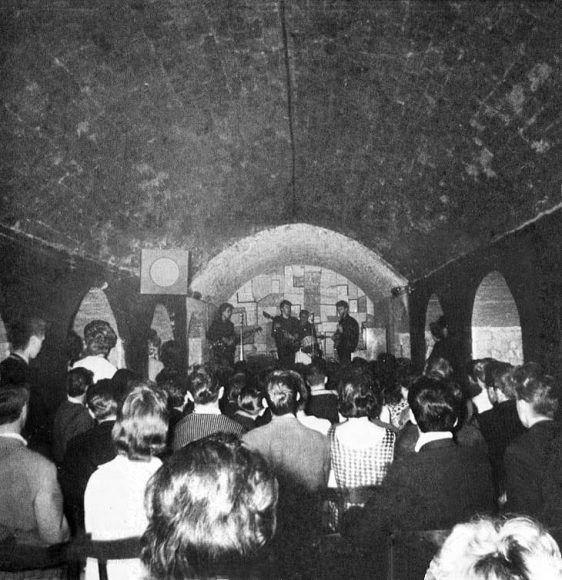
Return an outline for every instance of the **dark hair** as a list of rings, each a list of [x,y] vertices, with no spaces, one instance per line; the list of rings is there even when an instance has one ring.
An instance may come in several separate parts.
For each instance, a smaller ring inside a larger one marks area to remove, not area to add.
[[[340,307],[349,308],[349,303],[343,300],[339,300],[341,301],[336,302],[335,307],[336,305],[336,308]]]
[[[128,394],[137,386],[145,384],[140,375],[129,369],[122,368],[117,370],[111,379],[115,399],[120,407],[121,405]]]
[[[223,313],[228,309],[234,310],[234,308],[232,304],[228,303],[224,302],[226,303],[223,303],[219,306],[217,315],[219,319],[221,318]]]
[[[442,357],[439,357],[432,360],[430,359],[424,372],[424,376],[438,380],[443,380],[450,379],[453,373],[453,368],[450,362],[446,359]]]
[[[170,340],[163,343],[160,350],[160,360],[165,367],[170,367],[180,369],[182,365],[181,366],[182,355],[180,345],[174,340]]]
[[[84,394],[93,383],[94,375],[92,371],[81,367],[77,367],[68,371],[66,381],[66,386],[67,392],[70,397],[78,397]]]
[[[298,373],[284,370],[277,370],[270,373],[266,380],[265,397],[269,407],[274,415],[279,416],[291,413],[296,413],[298,406],[298,395],[300,392],[300,387],[298,377]]]
[[[305,309],[301,309],[299,313],[299,317],[300,317],[306,316],[307,320],[310,315],[310,313],[309,311]]]
[[[375,387],[374,381],[369,373],[351,370],[341,376],[338,384],[339,404],[339,410],[342,415],[349,418],[367,417],[372,418],[378,418],[382,408],[382,397],[379,389]]]
[[[169,368],[163,368],[155,378],[156,385],[167,393],[168,399],[169,408],[179,407],[183,405],[188,388],[186,379],[177,369]]]
[[[327,365],[324,359],[316,358],[308,365],[305,376],[309,384],[316,384],[320,382],[324,382],[324,380],[327,375]]]
[[[279,308],[282,309],[284,305],[288,305],[288,306],[292,307],[292,303],[288,300],[285,299],[280,302]]]
[[[125,455],[131,460],[142,459],[162,453],[165,449],[168,426],[167,398],[163,392],[144,385],[136,388],[128,395],[119,411],[116,422],[112,431],[113,440],[118,453]]]
[[[65,340],[65,344],[64,351],[70,365],[72,364],[81,358],[84,346],[82,338],[74,331],[72,329],[67,335]]]
[[[445,336],[443,330],[448,328],[448,324],[446,319],[443,315],[435,321],[431,322],[429,326],[431,334],[437,339],[441,339]]]
[[[8,328],[8,338],[13,349],[16,350],[23,349],[27,347],[32,336],[44,337],[46,332],[46,325],[45,321],[39,318],[24,318],[13,321]]]
[[[115,332],[108,322],[101,320],[93,320],[86,325],[84,329],[84,339],[86,346],[87,352],[92,355],[97,355],[101,354],[107,356],[111,350],[117,343],[117,336]]]
[[[420,377],[411,386],[408,393],[408,402],[420,430],[424,432],[452,431],[460,415],[463,398],[461,389],[456,384],[427,377]]]
[[[25,405],[29,400],[29,392],[26,386],[6,384],[0,390],[0,425],[12,423],[19,418]]]
[[[203,405],[217,401],[220,389],[220,386],[215,374],[207,367],[201,366],[188,376],[188,388],[192,395],[193,395],[194,403],[197,404]]]
[[[545,375],[540,376],[531,377],[521,382],[516,385],[516,392],[517,398],[525,401],[530,404],[535,413],[546,417],[553,418],[559,406],[560,388],[552,376]]]
[[[97,421],[102,421],[105,419],[116,415],[118,408],[118,403],[115,394],[113,382],[111,379],[102,379],[87,389],[86,398],[86,404],[93,414]]]
[[[153,344],[159,348],[161,345],[161,339],[156,329],[150,327],[147,339],[147,341]]]
[[[236,402],[240,394],[243,389],[249,382],[246,373],[242,372],[237,372],[228,378],[228,400],[232,402]]]
[[[249,384],[243,387],[237,398],[237,404],[240,409],[252,414],[257,414],[262,407],[263,392],[255,385]]]
[[[149,523],[141,541],[141,559],[153,580],[182,580],[186,578],[199,578],[232,571],[254,560],[273,537],[276,525],[277,481],[260,455],[244,447],[234,435],[216,434],[191,443],[174,454],[155,474],[148,483],[145,503]]]

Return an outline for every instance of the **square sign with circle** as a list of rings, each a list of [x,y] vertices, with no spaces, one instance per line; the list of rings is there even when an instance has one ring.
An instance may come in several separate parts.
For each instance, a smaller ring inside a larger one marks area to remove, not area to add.
[[[143,249],[141,256],[141,286],[140,290],[141,294],[164,294],[187,295],[188,285],[189,252],[185,250],[161,250]]]

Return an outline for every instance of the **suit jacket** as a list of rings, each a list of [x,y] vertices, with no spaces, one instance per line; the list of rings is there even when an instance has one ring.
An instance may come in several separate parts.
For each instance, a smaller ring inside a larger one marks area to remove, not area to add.
[[[63,461],[64,455],[69,441],[78,435],[90,429],[94,426],[94,422],[87,409],[84,405],[66,400],[62,402],[56,412],[53,424],[53,458],[58,465]]]
[[[494,503],[490,464],[487,455],[479,448],[459,447],[452,439],[429,442],[418,451],[394,462],[390,467],[386,478],[374,497],[368,501],[354,533],[364,541],[381,541],[386,534],[393,530],[440,529],[449,528],[459,522],[468,520],[473,514],[493,511]]]
[[[552,452],[552,448],[557,437],[562,429],[558,422],[545,420],[536,423],[507,448],[504,459],[506,476],[507,510],[511,512],[527,514],[536,517],[540,516],[543,504],[542,486],[547,462]]]

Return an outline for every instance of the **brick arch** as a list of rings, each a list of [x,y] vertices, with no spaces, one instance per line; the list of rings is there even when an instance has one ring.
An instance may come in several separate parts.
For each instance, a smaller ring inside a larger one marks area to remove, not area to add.
[[[243,238],[211,259],[191,283],[191,291],[200,293],[203,298],[219,303],[226,300],[247,281],[268,270],[292,264],[299,264],[326,267],[346,277],[360,288],[373,300],[390,297],[392,287],[407,285],[407,280],[376,253],[353,239],[330,230],[303,223],[298,223],[262,230],[254,235]]]

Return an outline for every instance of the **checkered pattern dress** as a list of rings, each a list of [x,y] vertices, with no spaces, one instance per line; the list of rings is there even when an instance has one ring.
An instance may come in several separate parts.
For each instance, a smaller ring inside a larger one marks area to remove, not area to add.
[[[371,447],[359,448],[359,449],[348,447],[342,444],[335,435],[336,428],[334,424],[328,433],[331,444],[331,463],[337,485],[341,488],[350,488],[366,486],[380,485],[385,477],[389,467],[393,460],[395,440],[396,436],[393,431],[386,429],[382,440]]]

